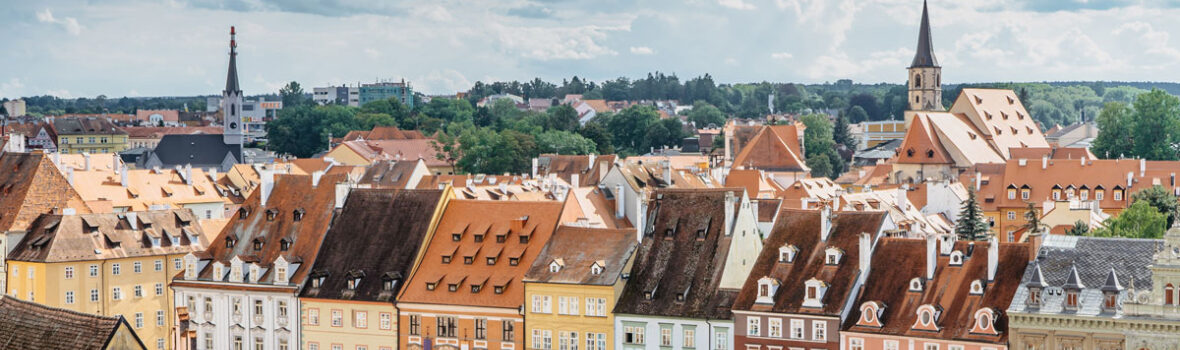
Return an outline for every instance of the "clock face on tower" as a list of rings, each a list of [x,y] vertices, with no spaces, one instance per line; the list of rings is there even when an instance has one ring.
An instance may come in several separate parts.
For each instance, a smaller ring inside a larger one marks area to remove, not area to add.
[[[236,122],[231,122],[230,124],[230,128],[236,130],[237,128],[238,127]]]

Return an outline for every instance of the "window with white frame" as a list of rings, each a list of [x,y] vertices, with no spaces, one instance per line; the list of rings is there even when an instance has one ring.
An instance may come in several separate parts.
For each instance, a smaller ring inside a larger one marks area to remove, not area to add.
[[[813,327],[812,338],[813,340],[822,341],[826,341],[827,339],[826,334],[827,336],[827,322],[820,320],[815,320],[811,322]]]
[[[669,327],[661,327],[660,332],[660,346],[666,346],[664,347],[672,346],[672,329]]]
[[[624,343],[631,344],[644,344],[644,332],[645,330],[643,326],[625,326],[624,329]]]
[[[962,345],[948,345],[949,350],[964,350],[964,346]]]
[[[784,335],[782,333],[783,327],[782,318],[768,318],[768,336],[774,338],[780,338]]]
[[[65,294],[65,300],[66,304],[74,304],[75,300],[75,293],[72,291],[67,291]]]
[[[695,329],[687,328],[683,330],[683,348],[695,348]]]
[[[155,295],[159,296],[164,294],[164,287],[162,283],[156,283],[155,286]]]
[[[849,345],[848,350],[864,350],[864,340],[861,338],[850,338],[849,341]]]
[[[165,312],[162,310],[157,310],[156,313],[156,325],[159,326],[164,326],[165,324]]]
[[[531,312],[536,313],[542,313],[543,311],[542,296],[540,295],[533,295],[532,298],[532,303]]]
[[[899,341],[895,340],[885,340],[883,344],[884,348],[884,350],[899,350]]]
[[[924,349],[927,350],[939,350],[940,346],[939,344],[935,343],[925,343],[924,345]]]
[[[804,321],[799,319],[793,319],[790,323],[791,328],[790,335],[791,339],[804,339]]]
[[[66,266],[64,270],[64,275],[65,279],[72,279],[74,275],[74,267],[70,266]]]
[[[715,332],[714,336],[714,340],[713,349],[720,350],[724,350],[728,348],[728,334],[725,332]]]
[[[758,317],[747,317],[747,335],[752,336],[761,336],[760,328],[761,324],[761,319]]]

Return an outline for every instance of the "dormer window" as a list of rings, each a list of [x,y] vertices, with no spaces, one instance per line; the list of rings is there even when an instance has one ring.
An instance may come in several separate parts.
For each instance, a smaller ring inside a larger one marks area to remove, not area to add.
[[[922,292],[923,288],[923,284],[921,278],[912,278],[909,284],[909,291],[912,292]]]
[[[591,265],[591,274],[594,275],[600,275],[603,271],[603,265],[599,263],[601,262],[596,262]]]
[[[236,244],[236,240],[235,238],[231,236],[227,236],[225,239],[225,244],[226,248],[230,249],[234,248],[235,242]]]
[[[1061,200],[1062,190],[1059,186],[1055,185],[1052,189],[1052,199],[1056,201]]]
[[[267,221],[272,221],[277,217],[278,211],[278,210],[271,208],[273,209],[270,209],[266,210],[266,215]]]
[[[1025,185],[1021,187],[1021,199],[1024,200],[1028,200],[1030,197],[1031,192],[1031,188],[1027,185]]]
[[[240,208],[239,207],[238,213],[239,219],[246,219],[248,215],[248,210],[244,207]]]
[[[395,280],[389,279],[384,281],[383,282],[383,290],[388,291],[392,291],[394,287],[395,284]]]
[[[479,293],[481,289],[481,286],[477,284],[473,284],[469,287],[471,288],[471,293]]]
[[[448,285],[448,291],[451,292],[457,292],[458,288],[458,283],[451,283],[449,284]]]
[[[262,250],[263,242],[261,239],[257,238],[253,240],[253,250],[256,251],[260,251]]]
[[[869,301],[862,304],[860,308],[861,316],[857,325],[873,327],[882,327],[883,325],[880,321],[880,317],[883,313],[885,306],[875,301]]]
[[[798,250],[794,245],[787,245],[779,248],[779,263],[793,263],[797,254]]]
[[[918,318],[916,322],[913,326],[914,329],[923,330],[938,331],[939,327],[937,325],[938,319],[940,312],[932,305],[926,304],[918,307],[917,314],[918,314]]]
[[[549,271],[552,273],[556,273],[560,271],[563,266],[562,262],[558,259],[554,259],[549,265]]]
[[[280,250],[283,251],[288,251],[290,248],[291,240],[287,238],[284,238],[280,240]]]
[[[955,250],[951,253],[949,257],[949,264],[952,266],[963,266],[963,252]]]
[[[451,262],[452,258],[451,256],[447,255],[443,255],[441,260],[443,264],[448,264]]]
[[[1065,293],[1064,305],[1066,309],[1075,310],[1078,308],[1079,302],[1079,295],[1078,291],[1072,290],[1066,290]]]
[[[1121,188],[1116,187],[1114,191],[1113,192],[1113,198],[1115,201],[1119,201],[1123,200],[1123,196],[1124,192]]]
[[[286,283],[287,281],[287,267],[285,266],[276,266],[276,273],[275,282],[278,283]]]
[[[1103,200],[1105,192],[1103,187],[1100,185],[1096,187],[1095,186],[1094,192],[1095,200]]]
[[[975,312],[974,317],[974,324],[970,332],[976,334],[982,334],[997,335],[998,333],[994,326],[995,320],[995,312],[990,308],[984,307]]]
[[[758,280],[758,295],[755,303],[774,304],[774,297],[776,294],[780,284],[778,280],[770,277],[763,277]]]
[[[838,265],[841,261],[843,255],[843,251],[838,248],[829,248],[825,250],[825,256],[826,254],[825,263],[827,265]]]
[[[520,259],[517,257],[510,257],[508,260],[510,266],[518,266],[519,264]]]
[[[426,283],[426,289],[429,291],[433,291],[436,289],[437,283],[435,282],[430,282]]]
[[[322,275],[315,277],[311,280],[312,284],[312,288],[320,288],[325,280],[326,276]]]
[[[805,307],[823,308],[823,301],[828,285],[828,284],[815,278],[812,278],[804,283],[806,292],[802,306]]]
[[[489,256],[486,258],[487,264],[488,265],[493,265],[496,263],[497,259],[497,257],[493,256]]]
[[[1010,201],[1016,198],[1016,194],[1017,190],[1015,186],[1014,185],[1010,185],[1007,189],[1007,197]]]
[[[358,278],[352,278],[347,281],[347,288],[351,290],[355,290],[359,284],[360,279]]]
[[[293,220],[296,221],[301,221],[305,213],[305,211],[302,207],[293,211]]]
[[[982,281],[983,280],[975,280],[971,283],[970,288],[970,294],[975,295],[982,295],[984,291],[984,285]]]

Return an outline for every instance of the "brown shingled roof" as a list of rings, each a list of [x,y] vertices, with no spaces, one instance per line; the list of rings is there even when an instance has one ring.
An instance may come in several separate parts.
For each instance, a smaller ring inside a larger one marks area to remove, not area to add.
[[[39,151],[28,153],[5,152],[0,158],[0,230],[25,230],[39,215],[67,208],[73,208],[80,214],[91,212],[83,200],[72,188],[47,155]]]
[[[765,242],[764,248],[758,258],[735,303],[735,309],[764,312],[810,314],[838,316],[851,294],[853,285],[859,274],[859,240],[861,233],[877,234],[884,222],[885,214],[881,212],[840,212],[834,215],[830,235],[826,241],[821,240],[821,213],[817,210],[783,209],[780,213],[775,225]],[[801,306],[806,290],[803,283],[814,278],[826,283],[828,288],[823,299],[823,308],[805,308]],[[778,281],[781,286],[774,299],[774,304],[755,304],[758,291],[758,280],[768,276]],[[793,245],[798,251],[796,260],[791,263],[779,263],[779,247]],[[825,249],[836,248],[844,252],[841,261],[837,266],[826,265]]]
[[[302,290],[301,297],[391,302],[407,279],[429,234],[435,210],[443,204],[444,190],[433,190],[356,189],[352,191],[335,224],[327,234],[312,269],[313,279],[320,275],[324,278],[317,289],[308,282]],[[362,274],[360,282],[352,291],[347,287],[348,275],[358,271]],[[393,289],[385,289],[388,282]]]
[[[120,327],[132,336],[134,343],[122,345],[145,349],[143,343],[133,331],[127,321],[120,316],[107,317],[50,307],[31,302],[19,300],[13,297],[0,297],[0,347],[6,349],[73,350],[106,349]]]
[[[731,319],[730,309],[738,292],[719,289],[732,238],[725,235],[725,194],[735,189],[661,189],[654,192],[648,215],[651,220],[635,256],[631,278],[622,292],[614,310],[615,314],[628,314],[711,319]]]
[[[208,245],[202,227],[189,209],[177,209],[139,212],[71,215],[42,215],[31,226],[28,234],[13,248],[8,259],[18,261],[51,262],[97,260],[185,253],[205,250]]]
[[[1005,344],[1008,336],[1006,311],[1021,280],[1030,255],[1027,244],[1000,244],[997,271],[994,281],[985,284],[982,296],[970,294],[970,284],[976,280],[987,281],[988,242],[976,242],[972,253],[967,254],[969,242],[961,241],[955,242],[954,249],[964,253],[963,266],[950,266],[949,257],[940,255],[937,259],[936,271],[933,280],[925,281],[921,292],[909,291],[910,280],[925,275],[926,257],[926,242],[920,239],[882,238],[878,244],[872,260],[871,271],[862,294],[855,303],[843,327],[844,331],[912,337],[970,341]],[[975,312],[985,307],[995,310],[997,317],[994,326],[999,335],[971,333]],[[885,305],[880,317],[883,323],[881,328],[857,325],[862,303],[874,301]],[[918,307],[930,303],[942,311],[935,321],[940,331],[918,330],[913,328],[918,315]]]
[[[379,162],[372,165],[367,168],[359,183],[371,185],[376,188],[406,188],[408,182],[418,162],[417,160],[394,161]],[[410,184],[415,186],[417,184]]]
[[[569,226],[564,225],[559,228],[534,262],[523,279],[527,282],[584,284],[591,285],[613,285],[621,276],[627,263],[633,255],[637,246],[634,229],[610,229]],[[550,263],[559,258],[564,266],[556,273],[549,271]],[[596,275],[590,271],[596,263],[603,269]]]
[[[579,183],[572,185],[579,186],[596,186],[600,179],[600,175],[604,176],[606,171],[616,159],[616,155],[601,155],[603,156],[542,154],[538,158],[538,177],[543,177],[550,174],[554,174],[568,183],[572,183],[572,174],[579,174]]]
[[[734,159],[733,163],[734,167],[745,167],[749,169],[759,169],[769,171],[778,171],[799,172],[808,171],[808,167],[804,164],[803,156],[799,142],[800,129],[795,124],[789,125],[775,125],[762,127],[754,137],[745,145]]]

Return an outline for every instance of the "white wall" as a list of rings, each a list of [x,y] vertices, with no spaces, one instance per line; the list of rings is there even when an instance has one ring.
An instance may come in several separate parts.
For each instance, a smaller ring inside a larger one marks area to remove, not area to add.
[[[684,349],[684,339],[683,332],[686,326],[695,326],[695,349],[708,349],[721,350],[714,346],[714,337],[719,332],[724,332],[726,339],[725,349],[733,349],[733,324],[731,320],[711,320],[644,316],[617,314],[615,318],[615,340],[614,349],[620,350],[631,349],[661,350],[660,324],[672,324],[672,344],[671,349]],[[645,324],[644,338],[645,342],[642,346],[635,344],[624,344],[625,338],[624,323],[636,322]]]
[[[197,333],[197,349],[205,350],[205,336],[213,335],[213,350],[232,350],[233,335],[241,335],[243,340],[243,349],[254,349],[254,340],[256,336],[264,339],[264,350],[278,350],[278,339],[286,339],[289,350],[302,348],[298,338],[300,330],[300,307],[294,294],[250,291],[252,292],[216,289],[198,289],[186,287],[174,287],[175,305],[180,306],[187,305],[188,296],[194,296],[194,305],[190,311],[192,327]],[[263,315],[261,323],[256,323],[253,314],[254,300],[263,300]],[[279,300],[286,301],[287,316],[284,323],[277,319]],[[242,310],[240,318],[233,316],[231,300],[235,298],[241,299]],[[212,298],[213,312],[210,318],[206,318],[204,302],[206,297]],[[330,315],[321,315],[321,322],[330,321]]]

